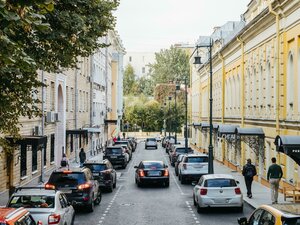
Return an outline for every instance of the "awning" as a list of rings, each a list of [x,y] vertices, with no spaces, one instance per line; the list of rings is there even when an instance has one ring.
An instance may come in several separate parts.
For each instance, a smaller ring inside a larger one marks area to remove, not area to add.
[[[219,124],[213,124],[213,128],[214,130],[218,130],[219,126]]]
[[[220,136],[230,134],[235,134],[236,132],[236,128],[238,128],[238,126],[234,125],[220,124],[218,130],[218,136]]]
[[[45,145],[47,144],[47,136],[29,136],[23,135],[25,136],[21,136],[21,139],[14,139],[14,138],[10,136],[9,136],[4,137],[12,144],[25,145],[30,145],[34,146]]]
[[[88,131],[84,129],[75,129],[71,130],[66,130],[66,135],[74,135],[72,134],[79,135],[87,135],[88,133]]]
[[[202,122],[201,124],[201,128],[204,129],[206,129],[210,127],[210,124],[206,122]]]
[[[101,129],[100,128],[96,128],[92,127],[90,128],[83,128],[83,130],[86,130],[90,133],[101,133]]]
[[[118,120],[106,120],[104,121],[106,125],[111,124],[117,125]]]
[[[202,123],[193,123],[193,127],[196,128],[200,128],[201,124]]]
[[[275,138],[275,142],[274,143],[276,146],[277,151],[281,152],[287,155],[293,159],[299,166],[300,164],[300,136],[279,136],[279,135]]]
[[[265,136],[264,132],[262,128],[241,128],[237,127],[236,129],[236,133],[239,135],[244,136],[252,136],[265,137]]]

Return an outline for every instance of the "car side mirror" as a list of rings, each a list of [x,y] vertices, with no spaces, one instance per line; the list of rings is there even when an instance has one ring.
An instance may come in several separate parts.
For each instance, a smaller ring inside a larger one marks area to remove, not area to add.
[[[238,218],[238,224],[241,225],[248,225],[247,218],[245,217],[240,217],[242,218]]]
[[[195,182],[194,180],[192,183],[192,186],[196,186],[197,184],[196,180]]]
[[[135,169],[139,168],[137,167],[139,166],[134,166]]]
[[[240,183],[237,179],[236,182],[237,184],[241,184]]]

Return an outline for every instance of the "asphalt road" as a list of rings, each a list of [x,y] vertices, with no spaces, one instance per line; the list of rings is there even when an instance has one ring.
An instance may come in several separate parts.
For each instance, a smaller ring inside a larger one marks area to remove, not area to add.
[[[163,160],[170,164],[164,149],[160,146],[157,150],[144,150],[144,143],[139,143],[136,151],[132,159],[125,170],[116,170],[120,173],[116,189],[111,193],[103,193],[102,197],[102,201],[100,205],[95,207],[94,213],[76,212],[75,225],[83,224],[92,225],[96,224],[115,225],[162,225],[179,224],[183,225],[187,224],[216,225],[229,225],[237,224],[237,217],[248,216],[253,211],[251,207],[245,204],[243,213],[239,213],[232,209],[210,209],[201,214],[197,213],[196,209],[193,205],[192,192],[193,186],[189,184],[184,185],[180,184],[174,172],[174,168],[169,165],[171,175],[169,188],[154,186],[150,186],[139,188],[136,186],[134,176],[135,169],[133,167],[138,164],[141,160]]]

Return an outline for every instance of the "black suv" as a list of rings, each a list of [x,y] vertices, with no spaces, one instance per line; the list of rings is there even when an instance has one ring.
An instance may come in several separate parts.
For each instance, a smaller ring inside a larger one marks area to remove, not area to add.
[[[97,179],[99,183],[101,189],[106,189],[110,192],[112,192],[114,187],[115,188],[116,188],[117,176],[116,172],[109,160],[106,159],[102,161],[88,161],[83,164],[86,167],[90,169],[95,179]]]
[[[110,146],[112,147],[107,147],[103,156],[103,159],[108,159],[112,164],[112,165],[116,166],[120,165],[121,167],[125,169],[127,165],[127,162],[125,154],[127,154],[124,148],[120,146]]]
[[[66,195],[69,202],[72,202],[73,206],[82,206],[86,207],[89,212],[94,212],[94,205],[100,204],[101,200],[101,192],[98,181],[94,179],[94,178],[89,168],[82,167],[84,168],[76,168],[65,170],[65,169],[54,171],[51,175],[48,181],[45,186],[45,189],[54,189],[62,191]]]

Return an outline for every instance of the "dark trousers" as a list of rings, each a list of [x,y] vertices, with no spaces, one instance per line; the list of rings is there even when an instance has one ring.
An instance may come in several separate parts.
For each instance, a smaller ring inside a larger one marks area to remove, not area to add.
[[[245,177],[245,182],[247,190],[247,196],[252,195],[251,188],[253,180],[253,177]]]

